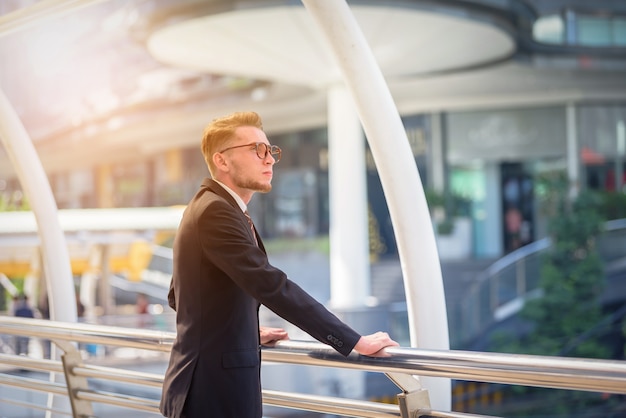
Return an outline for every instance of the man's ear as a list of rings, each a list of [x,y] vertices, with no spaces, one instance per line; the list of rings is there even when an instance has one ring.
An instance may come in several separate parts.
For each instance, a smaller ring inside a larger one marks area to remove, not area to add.
[[[213,154],[213,162],[216,168],[220,171],[227,171],[228,169],[228,162],[227,162],[222,154],[218,152],[217,152]]]

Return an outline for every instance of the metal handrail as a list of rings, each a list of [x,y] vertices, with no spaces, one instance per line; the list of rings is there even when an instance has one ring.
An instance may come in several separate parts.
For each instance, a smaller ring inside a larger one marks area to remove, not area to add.
[[[268,390],[263,390],[263,403],[267,405],[292,408],[322,413],[361,417],[375,417],[379,418],[386,417],[396,417],[400,416],[397,405],[384,404],[376,402],[335,398],[324,396],[291,393]]]
[[[496,353],[488,353],[454,350],[450,351],[392,347],[384,350],[389,357],[373,357],[353,355],[346,358],[335,352],[331,347],[315,342],[305,342],[279,341],[274,348],[264,348],[262,360],[295,364],[337,367],[387,373],[410,373],[423,376],[444,377],[453,379],[543,387],[622,394],[626,394],[626,362],[620,361]]]
[[[458,307],[451,308],[462,310],[457,316],[459,323],[450,325],[455,329],[454,336],[458,339],[457,346],[468,343],[479,336],[492,325],[517,312],[523,305],[525,299],[538,296],[540,256],[550,249],[552,242],[550,238],[546,237],[524,246],[500,258],[476,276],[467,296]],[[604,251],[611,249],[612,256],[605,254],[603,258],[608,267],[614,265],[621,260],[626,260],[626,252],[618,250],[626,248],[621,242],[626,238],[626,219],[618,219],[605,222],[603,226],[603,233],[598,236],[598,248],[602,247],[603,242],[609,242],[604,247]],[[616,238],[620,240],[620,245],[610,244]]]
[[[159,388],[162,387],[163,381],[163,376],[158,374],[124,370],[108,367],[89,365],[85,365],[80,367],[74,367],[72,370],[75,375],[82,377],[108,380],[123,383],[128,383],[137,385],[141,385]]]
[[[175,337],[175,333],[155,330],[138,329],[81,323],[72,323],[38,319],[14,317],[0,317],[0,334],[8,334],[20,336],[29,336],[47,339],[107,345],[166,352],[170,351]]]
[[[412,374],[496,383],[507,383],[534,386],[545,386],[564,389],[597,391],[626,394],[626,362],[605,360],[497,353],[485,353],[456,350],[435,350],[391,347],[386,349],[387,357],[371,357],[354,354],[346,358],[324,343],[286,340],[277,342],[274,347],[263,347],[263,360],[295,364],[338,367],[377,372],[418,372]],[[125,328],[79,323],[68,323],[28,318],[0,317],[0,333],[127,347],[150,350],[169,351],[175,337],[172,332]],[[97,373],[106,369],[86,368],[81,374]],[[39,360],[40,365],[46,361]]]
[[[414,376],[431,376],[494,383],[498,383],[622,394],[626,394],[626,363],[621,361],[473,352],[452,350],[434,350],[400,347],[387,347],[383,357],[370,357],[352,353],[347,359],[323,343],[286,340],[278,342],[272,347],[264,347],[262,351],[263,362],[269,362],[340,368],[385,373],[405,394],[415,389],[402,383]],[[6,334],[51,339],[66,348],[73,342],[93,343],[166,352],[170,350],[175,334],[171,332],[124,328],[80,323],[66,323],[28,318],[0,317],[0,334]],[[374,417],[404,416],[398,406],[368,401],[263,390],[264,404],[351,416]],[[46,382],[26,377],[3,374],[0,383],[24,389],[73,396],[79,401],[96,402],[144,411],[158,413],[158,400],[82,387],[69,390],[69,384]],[[65,368],[65,375],[93,379],[101,379],[159,388],[164,380],[162,375],[87,364],[77,364]],[[60,362],[1,354],[0,361],[2,365],[57,373],[64,370]],[[468,417],[478,415],[439,411],[424,408],[412,412],[411,416]],[[405,381],[397,376],[409,377]]]

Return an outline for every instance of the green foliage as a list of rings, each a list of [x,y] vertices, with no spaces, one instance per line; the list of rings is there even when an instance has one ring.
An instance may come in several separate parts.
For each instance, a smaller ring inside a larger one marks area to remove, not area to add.
[[[435,208],[439,207],[443,208],[445,205],[445,199],[443,194],[439,192],[432,189],[426,189],[424,192],[428,205],[431,211]]]
[[[626,218],[626,194],[617,192],[601,192],[600,197],[602,200],[602,212],[608,220],[617,219],[621,219]]]
[[[550,216],[548,228],[553,244],[545,257],[541,272],[540,285],[542,297],[527,301],[520,315],[533,324],[533,329],[524,342],[530,353],[546,355],[570,355],[578,357],[606,358],[609,354],[608,349],[595,339],[580,339],[579,336],[586,333],[602,320],[602,309],[599,298],[603,290],[604,278],[603,264],[596,249],[596,237],[601,233],[605,219],[601,213],[603,201],[602,196],[595,192],[583,192],[572,202],[567,196],[567,189],[562,178],[557,178],[547,190],[552,191],[545,196]]]
[[[437,232],[440,235],[450,235],[453,233],[454,229],[454,221],[451,220],[446,218],[436,224]]]
[[[510,333],[501,332],[491,339],[495,349],[507,352],[541,355],[568,356],[587,358],[608,358],[611,354],[609,348],[597,337],[604,320],[600,300],[605,278],[602,262],[596,248],[596,238],[602,231],[606,213],[604,196],[596,192],[583,192],[574,200],[569,200],[567,183],[560,177],[545,180],[540,196],[548,218],[548,230],[552,240],[552,246],[544,256],[540,274],[541,296],[526,301],[520,315],[531,331],[520,337],[512,337]],[[508,416],[537,416],[549,412],[551,416],[567,417],[606,401],[587,393],[558,391],[524,387],[510,392],[511,396],[523,398],[529,409],[518,415],[513,413]],[[534,403],[532,399],[541,399]],[[626,323],[624,330],[626,336]]]
[[[425,189],[425,196],[434,222],[439,235],[449,235],[453,233],[454,229],[454,217],[469,216],[470,214],[471,202],[472,201],[459,195],[450,193],[446,194],[430,189]]]
[[[443,193],[430,189],[426,189],[424,193],[431,212],[437,208],[444,208],[447,217],[470,216],[471,200],[469,199],[454,193]]]
[[[24,197],[22,193],[18,191],[11,194],[7,193],[0,193],[0,212],[13,211],[27,211],[31,209],[30,204],[26,198]]]
[[[580,193],[575,200],[569,199],[567,183],[562,175],[541,179],[540,197],[549,220],[548,229],[553,244],[543,259],[539,284],[541,296],[527,301],[519,315],[531,325],[531,332],[517,340],[500,333],[492,341],[499,350],[510,352],[521,352],[540,355],[565,355],[590,358],[607,358],[610,350],[593,337],[592,329],[602,322],[602,308],[599,299],[603,289],[605,276],[602,263],[596,248],[596,238],[601,232],[605,220],[603,206],[604,198],[600,193],[587,191]]]

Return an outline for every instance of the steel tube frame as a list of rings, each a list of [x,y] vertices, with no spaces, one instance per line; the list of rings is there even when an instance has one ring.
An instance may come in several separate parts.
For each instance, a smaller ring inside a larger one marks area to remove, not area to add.
[[[415,374],[494,383],[516,384],[561,389],[591,391],[607,393],[626,394],[626,363],[620,361],[447,350],[434,350],[398,347],[385,349],[387,357],[361,356],[354,352],[347,359],[326,345],[316,341],[279,341],[274,348],[263,348],[262,357],[264,362],[330,367],[386,373],[392,375],[410,377]],[[0,334],[27,335],[34,338],[51,338],[65,350],[72,350],[74,341],[88,342],[123,347],[133,347],[156,351],[168,351],[175,336],[173,332],[120,328],[100,325],[69,323],[26,318],[0,317]],[[87,389],[83,387],[70,388],[58,383],[44,382],[29,378],[2,375],[1,384],[31,390],[67,395],[68,388],[79,400],[102,403],[155,412],[158,407],[153,400]],[[401,410],[394,412],[389,406],[376,404],[372,410],[365,415],[361,412],[372,406],[355,400],[263,391],[268,404],[278,406],[327,411],[321,409],[324,404],[331,405],[332,411],[355,416],[408,416]],[[128,371],[84,364],[78,360],[65,372],[84,378],[105,379],[155,387],[162,383],[162,377],[156,374]],[[7,355],[0,355],[0,363],[40,370],[58,370],[58,362],[28,358],[9,359]],[[478,415],[445,412],[432,408],[410,409],[410,416],[474,417]],[[393,382],[404,390],[412,390],[413,381],[397,379]]]
[[[40,160],[27,132],[15,111],[2,91],[0,91],[0,140],[4,146],[15,169],[26,196],[30,203],[38,225],[38,231],[42,244],[43,268],[47,277],[47,291],[49,296],[50,314],[52,319],[75,322],[77,318],[77,314],[69,253],[57,214],[57,208],[51,188]]]
[[[263,403],[268,405],[306,410],[311,411],[344,416],[381,418],[386,417],[397,417],[401,416],[397,405],[385,404],[377,402],[363,401],[354,401],[350,399],[292,393],[283,392],[268,390],[263,390]]]
[[[359,26],[345,1],[329,0],[301,0],[326,39],[348,89],[353,98],[380,176],[396,238],[403,275],[411,340],[411,345],[415,347],[438,349],[449,349],[448,325],[443,282],[436,241],[422,184],[403,124],[383,75]],[[451,406],[451,381],[444,379],[424,379],[423,383],[431,394],[431,400],[436,408],[449,410]]]
[[[550,388],[626,394],[626,363],[620,361],[497,353],[487,353],[453,350],[436,350],[392,347],[385,350],[389,357],[374,357],[360,356],[347,359],[335,353],[333,349],[321,343],[282,341],[272,348],[265,348],[262,353],[264,361],[332,367],[339,365],[343,368],[389,373],[414,373],[432,376],[440,376],[455,379],[494,383],[515,384]]]
[[[552,388],[626,394],[626,362],[614,360],[605,360],[529,355],[451,350],[439,350],[395,347],[384,350],[389,357],[375,357],[361,356],[355,353],[346,358],[327,345],[318,342],[285,340],[277,342],[274,347],[264,347],[262,351],[263,361],[297,364],[313,366],[338,367],[375,372],[419,374],[465,380],[547,387]],[[0,317],[0,334],[20,335],[76,342],[84,342],[168,352],[176,335],[172,332],[121,328],[101,325],[64,323],[26,318]],[[37,360],[25,358],[25,362]],[[86,366],[84,375],[88,374]]]

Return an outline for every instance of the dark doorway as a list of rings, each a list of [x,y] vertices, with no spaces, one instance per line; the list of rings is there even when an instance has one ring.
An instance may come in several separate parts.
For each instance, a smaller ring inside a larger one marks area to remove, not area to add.
[[[534,240],[534,222],[533,209],[534,205],[533,180],[531,175],[524,168],[524,164],[517,162],[506,162],[501,164],[502,210],[504,251],[508,253],[528,244]]]

